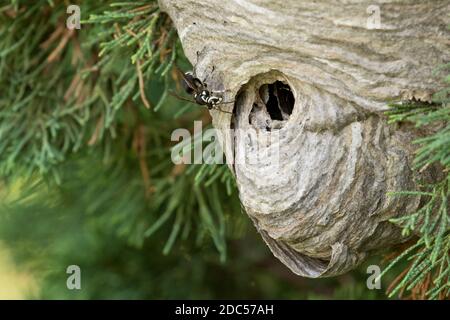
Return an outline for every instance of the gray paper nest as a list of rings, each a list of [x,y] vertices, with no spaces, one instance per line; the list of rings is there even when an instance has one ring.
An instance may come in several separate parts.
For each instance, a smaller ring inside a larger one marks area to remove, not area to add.
[[[381,23],[376,29],[367,27],[368,5],[376,5],[378,1],[318,1],[288,0],[266,1],[160,0],[161,7],[173,19],[187,56],[192,63],[199,78],[208,78],[208,88],[226,91],[225,100],[236,100],[236,104],[222,105],[234,115],[212,110],[213,125],[224,133],[223,145],[228,159],[246,158],[245,162],[236,161],[230,166],[235,174],[243,206],[274,255],[298,275],[309,277],[322,277],[339,275],[353,269],[372,253],[406,240],[399,229],[387,220],[418,209],[421,198],[387,197],[386,192],[417,189],[417,178],[429,178],[431,172],[424,172],[422,177],[415,177],[411,167],[414,151],[411,141],[421,134],[412,128],[388,125],[382,112],[387,109],[387,101],[415,99],[428,101],[437,85],[432,76],[435,67],[450,60],[449,39],[449,1],[380,1]],[[272,84],[272,93],[275,81],[289,87],[295,100],[291,115],[283,111],[282,99],[278,95],[279,119],[273,119],[267,108],[267,86]],[[279,161],[258,161],[252,157],[263,157],[275,149],[279,151]],[[250,139],[244,134],[230,135],[229,128],[256,131],[257,135]],[[259,151],[242,155],[236,147],[240,143]],[[276,131],[280,138],[274,142],[267,138]]]

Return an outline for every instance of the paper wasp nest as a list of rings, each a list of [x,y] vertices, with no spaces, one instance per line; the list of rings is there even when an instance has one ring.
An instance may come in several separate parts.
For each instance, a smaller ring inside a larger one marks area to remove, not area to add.
[[[161,8],[170,15],[176,27],[187,56],[194,66],[198,77],[205,80],[211,90],[226,90],[223,100],[236,102],[222,105],[225,110],[234,111],[234,115],[212,110],[214,126],[225,133],[224,146],[228,160],[242,158],[249,161],[238,161],[230,166],[235,173],[242,203],[259,232],[275,256],[297,274],[308,277],[334,276],[351,270],[372,253],[403,241],[400,230],[387,220],[417,209],[421,198],[387,197],[387,191],[416,189],[415,178],[411,169],[414,150],[410,142],[419,134],[409,127],[388,125],[383,113],[389,101],[415,98],[426,102],[438,87],[438,81],[432,78],[433,69],[450,59],[448,28],[450,4],[449,0],[417,1],[254,0],[217,1],[213,0],[160,0]],[[268,156],[278,149],[279,161],[258,161]],[[250,146],[255,151],[240,155],[239,143]],[[258,132],[251,139],[245,134],[246,130]],[[242,129],[233,137],[229,128]],[[268,136],[277,134],[279,139],[269,140]]]

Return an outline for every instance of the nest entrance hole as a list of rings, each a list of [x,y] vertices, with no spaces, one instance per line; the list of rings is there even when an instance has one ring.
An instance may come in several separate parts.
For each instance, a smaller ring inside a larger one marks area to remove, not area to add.
[[[286,117],[291,116],[294,105],[295,100],[292,91],[288,85],[280,81],[276,81],[275,83],[262,85],[259,89],[259,93],[260,97],[266,105],[266,108],[272,120],[287,120]]]
[[[268,131],[282,127],[283,123],[288,120],[294,108],[295,100],[293,93],[289,85],[281,81],[278,80],[271,83],[267,83],[260,86],[255,95],[255,100],[253,104],[249,119],[249,123],[261,129],[264,127]]]

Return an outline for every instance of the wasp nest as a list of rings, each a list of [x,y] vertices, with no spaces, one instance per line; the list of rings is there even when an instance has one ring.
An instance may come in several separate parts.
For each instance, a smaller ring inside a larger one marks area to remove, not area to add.
[[[236,178],[242,203],[253,222],[274,255],[297,274],[309,277],[321,277],[341,274],[355,267],[372,253],[405,240],[397,227],[390,223],[389,219],[415,210],[420,204],[420,198],[387,197],[386,192],[416,188],[416,178],[410,166],[415,153],[410,141],[419,135],[413,128],[389,126],[383,114],[387,101],[405,98],[419,92],[428,95],[438,88],[435,79],[430,78],[435,67],[450,59],[448,47],[449,1],[430,1],[343,1],[325,0],[321,1],[291,0],[213,1],[160,0],[161,8],[172,17],[187,55],[201,78],[208,76],[208,88],[225,91],[224,101],[235,100],[235,104],[222,105],[222,109],[235,112],[231,114],[212,110],[213,122],[216,128],[223,131],[225,153]]]

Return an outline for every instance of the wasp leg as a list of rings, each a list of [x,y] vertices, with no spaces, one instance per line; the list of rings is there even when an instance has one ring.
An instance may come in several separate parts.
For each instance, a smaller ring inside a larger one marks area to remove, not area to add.
[[[230,112],[222,109],[218,106],[214,106],[213,109],[217,110],[224,113],[233,114],[233,112]]]
[[[220,94],[224,94],[227,90],[219,90],[215,91],[211,91],[210,90],[211,94],[216,93]]]

